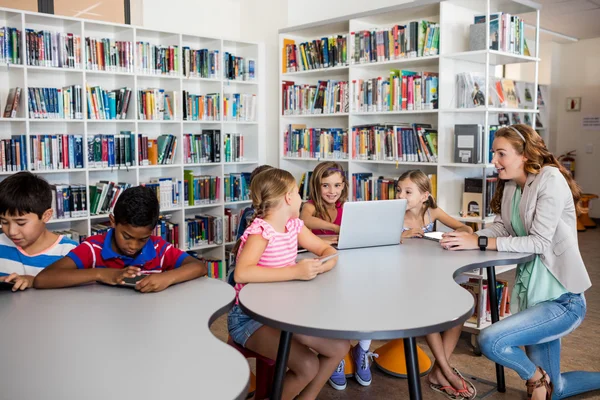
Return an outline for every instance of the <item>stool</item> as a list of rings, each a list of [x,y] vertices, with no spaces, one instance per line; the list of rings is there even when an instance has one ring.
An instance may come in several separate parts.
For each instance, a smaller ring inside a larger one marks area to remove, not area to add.
[[[380,356],[374,360],[374,362],[380,370],[390,375],[406,379],[407,375],[406,361],[405,356],[403,339],[397,339],[390,341],[374,351]],[[432,363],[428,356],[417,345],[417,355],[420,377],[425,375],[432,369]]]
[[[260,400],[267,399],[270,395],[270,391],[272,386],[275,369],[275,361],[260,355],[234,342],[230,336],[228,336],[227,344],[233,347],[237,350],[247,359],[252,358],[256,359],[256,387],[255,400]]]
[[[598,195],[592,194],[582,194],[580,199],[581,213],[578,217],[578,231],[584,231],[588,228],[596,228],[596,224],[589,216],[589,202],[593,199],[598,198]],[[583,227],[583,229],[579,228]]]

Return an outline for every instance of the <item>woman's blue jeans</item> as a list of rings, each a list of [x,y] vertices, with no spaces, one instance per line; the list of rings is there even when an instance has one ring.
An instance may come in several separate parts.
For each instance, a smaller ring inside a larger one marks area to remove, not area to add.
[[[555,300],[543,302],[506,318],[481,331],[479,338],[479,343],[481,350],[490,360],[516,371],[524,381],[532,378],[538,365],[546,371],[554,385],[553,399],[561,399],[600,388],[600,372],[588,372],[580,371],[560,373],[561,338],[576,329],[583,321],[586,311],[586,302],[583,294],[567,293]],[[525,352],[520,347],[525,346]]]

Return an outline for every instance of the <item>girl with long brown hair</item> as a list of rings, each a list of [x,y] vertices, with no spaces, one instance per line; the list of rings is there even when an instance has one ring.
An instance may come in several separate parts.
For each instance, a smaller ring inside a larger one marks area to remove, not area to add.
[[[592,285],[578,247],[576,220],[576,210],[581,191],[569,173],[548,150],[540,136],[530,126],[519,124],[497,130],[493,144],[493,163],[498,170],[499,184],[492,200],[492,209],[497,215],[495,221],[490,227],[472,234],[457,232],[446,234],[441,242],[442,247],[452,250],[478,249],[531,253],[535,254],[535,260],[518,265],[510,303],[512,315],[483,330],[479,336],[479,342],[482,352],[493,361],[515,370],[526,383],[528,397],[535,400],[564,398],[600,388],[600,372],[577,371],[560,374],[561,338],[576,329],[584,319],[586,311],[585,291]]]

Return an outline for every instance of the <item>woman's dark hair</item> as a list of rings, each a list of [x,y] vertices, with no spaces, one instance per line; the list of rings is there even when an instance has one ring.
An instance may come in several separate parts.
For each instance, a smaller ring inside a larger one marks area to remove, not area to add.
[[[561,173],[565,178],[571,191],[577,215],[579,215],[580,211],[579,201],[581,197],[581,190],[579,186],[568,171],[547,148],[543,140],[533,128],[524,124],[517,124],[499,129],[495,134],[495,138],[506,138],[519,155],[523,155],[526,159],[524,169],[526,173],[539,174],[544,166],[552,166],[558,168]],[[496,214],[501,214],[501,210],[502,198],[505,185],[505,181],[499,179],[496,190],[491,201],[491,209]],[[516,129],[519,133],[515,132]]]
[[[41,219],[45,211],[52,208],[52,192],[49,183],[44,179],[27,171],[23,171],[12,175],[0,182],[0,215],[20,216],[30,213],[34,213]]]
[[[125,190],[119,197],[114,208],[113,213],[115,224],[127,224],[136,227],[155,227],[158,221],[160,208],[156,192],[148,187],[140,186],[136,186]]]

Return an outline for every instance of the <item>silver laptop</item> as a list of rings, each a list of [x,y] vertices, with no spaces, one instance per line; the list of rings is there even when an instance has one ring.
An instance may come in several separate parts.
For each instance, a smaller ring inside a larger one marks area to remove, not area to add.
[[[407,203],[405,199],[396,199],[392,200],[369,201],[351,202],[346,202],[343,207],[343,215],[337,247],[339,250],[355,248],[391,245],[396,245],[400,243]]]

